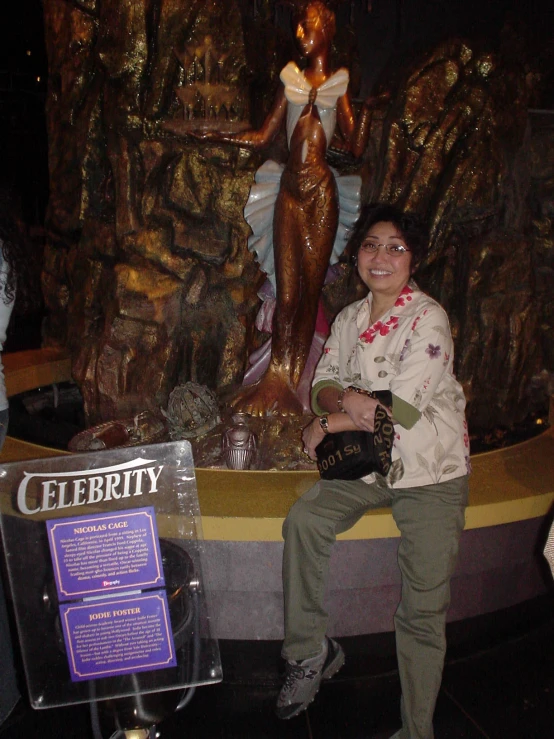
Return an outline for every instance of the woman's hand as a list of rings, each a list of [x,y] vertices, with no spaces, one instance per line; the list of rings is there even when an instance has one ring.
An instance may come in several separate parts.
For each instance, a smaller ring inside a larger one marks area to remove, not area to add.
[[[351,391],[345,394],[342,401],[342,406],[346,412],[331,412],[327,416],[330,433],[334,433],[351,430],[374,431],[374,423],[375,411],[378,405],[382,405],[376,400],[368,396]],[[324,438],[325,434],[320,424],[320,418],[316,417],[312,422],[305,427],[302,433],[302,439],[305,453],[313,460],[317,459],[315,449]],[[333,405],[336,405],[336,390],[333,389],[334,395]],[[390,412],[386,407],[385,409],[390,417]]]
[[[344,410],[358,429],[365,431],[374,432],[374,423],[375,411],[378,405],[381,405],[379,401],[366,395],[360,394],[352,391],[345,393],[342,402]]]
[[[186,135],[191,138],[197,141],[204,142],[227,143],[232,143],[235,139],[233,134],[224,134],[214,130],[205,130],[197,129],[188,131],[187,131]]]
[[[315,449],[319,443],[323,440],[324,432],[320,425],[318,416],[312,422],[305,427],[302,433],[302,439],[304,446],[304,451],[312,460],[316,460],[317,456],[315,452]]]

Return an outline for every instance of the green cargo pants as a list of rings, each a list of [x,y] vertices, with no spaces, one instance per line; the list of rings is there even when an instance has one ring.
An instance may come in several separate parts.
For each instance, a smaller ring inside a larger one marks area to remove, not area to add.
[[[320,480],[293,505],[283,526],[284,547],[283,576],[285,612],[285,638],[282,655],[287,660],[301,660],[318,654],[326,632],[328,617],[323,604],[328,575],[330,554],[337,534],[350,529],[365,512],[373,508],[391,506],[394,519],[401,533],[398,558],[402,579],[402,596],[394,618],[398,661],[402,692],[401,710],[404,728],[395,736],[399,739],[433,739],[432,718],[441,681],[446,646],[445,621],[450,599],[450,579],[455,567],[459,539],[464,526],[464,514],[468,496],[468,476],[432,485],[410,488],[389,488],[382,477],[378,476],[375,483],[367,484],[361,481]]]

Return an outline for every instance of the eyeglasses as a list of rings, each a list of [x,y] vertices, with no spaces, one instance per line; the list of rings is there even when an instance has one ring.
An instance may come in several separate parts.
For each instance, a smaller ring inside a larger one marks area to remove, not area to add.
[[[400,244],[383,244],[367,241],[361,244],[360,250],[368,254],[375,255],[381,246],[384,247],[386,254],[394,258],[398,258],[411,251],[408,248]]]

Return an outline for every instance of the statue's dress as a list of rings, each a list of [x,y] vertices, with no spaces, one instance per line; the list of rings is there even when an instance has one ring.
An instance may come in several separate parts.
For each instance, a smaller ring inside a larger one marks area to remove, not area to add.
[[[260,293],[263,303],[255,325],[261,330],[270,331],[275,305],[275,293],[276,289],[274,251],[274,215],[277,198],[282,187],[297,199],[299,210],[307,213],[317,211],[321,190],[321,179],[326,176],[325,172],[311,170],[309,162],[301,170],[289,171],[287,167],[269,159],[257,171],[244,212],[245,217],[252,230],[248,245],[268,278]],[[341,176],[329,167],[328,171],[335,180],[338,199],[338,225],[327,266],[335,264],[345,247],[349,231],[359,215],[361,179],[358,175]],[[284,86],[287,105],[286,131],[289,148],[299,119],[309,100],[312,87],[294,62],[290,62],[281,72],[280,78]],[[315,103],[328,146],[335,131],[337,100],[346,93],[349,79],[348,71],[342,67],[318,88]],[[255,382],[265,370],[269,361],[271,346],[269,341],[250,358],[251,366],[244,377],[244,384]],[[318,319],[311,354],[300,385],[309,385],[309,379],[305,382],[305,375],[312,373],[325,340],[325,328]],[[302,392],[299,385],[298,392],[305,408],[309,409],[308,392]],[[325,216],[322,212],[321,219],[324,228]]]
[[[257,171],[244,212],[245,217],[253,232],[248,241],[248,248],[256,253],[259,264],[275,289],[275,272],[273,250],[273,218],[275,203],[281,184],[281,179],[285,166],[272,160],[267,160]],[[346,244],[348,230],[352,227],[359,213],[361,178],[356,175],[340,176],[334,171],[339,197],[339,224],[335,238],[330,264],[336,263]],[[287,138],[289,145],[299,118],[309,99],[311,86],[294,62],[289,62],[281,72],[280,78],[284,85],[287,102]],[[336,101],[346,92],[349,80],[348,71],[343,68],[337,71],[323,84],[317,90],[316,106],[325,132],[328,146],[332,138],[336,125]]]

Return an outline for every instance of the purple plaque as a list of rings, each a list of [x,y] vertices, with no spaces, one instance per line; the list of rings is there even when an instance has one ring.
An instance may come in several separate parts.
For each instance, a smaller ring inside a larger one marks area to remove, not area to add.
[[[112,592],[134,588],[158,588],[165,586],[154,507],[144,507],[116,513],[108,513],[51,520],[46,522],[56,584],[60,602],[107,592]]]
[[[176,665],[173,640],[165,590],[136,596],[120,596],[93,602],[60,604],[60,613],[72,681],[80,681],[167,668]]]
[[[46,522],[49,542],[60,606],[60,613],[72,682],[173,667],[176,663],[159,542],[154,507],[144,507],[120,512],[57,519]]]

